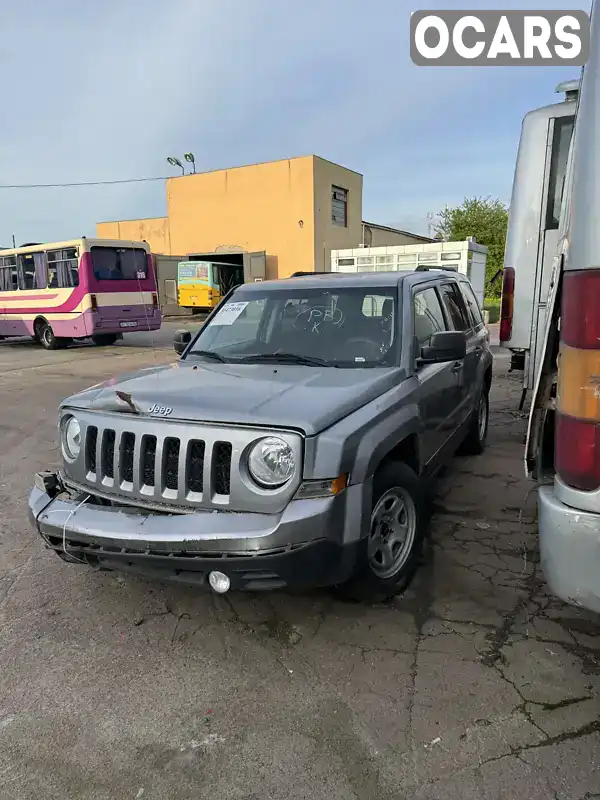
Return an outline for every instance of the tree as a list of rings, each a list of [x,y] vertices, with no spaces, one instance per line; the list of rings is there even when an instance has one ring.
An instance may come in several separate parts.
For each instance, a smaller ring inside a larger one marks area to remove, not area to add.
[[[447,206],[439,213],[435,225],[436,237],[451,241],[461,241],[473,235],[477,242],[488,247],[486,270],[486,297],[499,297],[501,292],[501,282],[498,278],[491,287],[489,282],[503,267],[503,262],[508,220],[508,208],[501,200],[488,197],[482,198],[465,198],[461,206],[451,208]]]

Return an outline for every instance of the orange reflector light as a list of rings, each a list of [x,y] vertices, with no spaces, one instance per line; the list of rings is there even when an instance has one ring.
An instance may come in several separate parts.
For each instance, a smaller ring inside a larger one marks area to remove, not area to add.
[[[302,483],[296,492],[295,499],[303,499],[329,497],[334,496],[342,492],[348,485],[349,474],[345,473],[334,479],[316,480],[307,480]]]
[[[567,346],[563,342],[560,346],[558,367],[557,398],[557,407],[560,412],[576,419],[600,422],[600,350],[582,349]]]
[[[344,490],[347,486],[348,482],[348,474],[343,474],[331,482],[331,486],[330,493],[333,495],[337,494]]]
[[[94,312],[98,310],[97,298],[95,294],[91,294],[90,297],[91,304],[91,308]]]

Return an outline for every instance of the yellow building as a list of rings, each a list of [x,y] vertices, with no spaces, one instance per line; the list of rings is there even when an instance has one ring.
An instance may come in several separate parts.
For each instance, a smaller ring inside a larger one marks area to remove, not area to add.
[[[101,238],[146,240],[154,253],[187,257],[213,254],[246,253],[258,261],[264,252],[267,278],[287,277],[296,271],[329,271],[331,250],[376,245],[411,244],[431,241],[425,237],[362,221],[362,175],[319,157],[309,156],[171,178],[166,181],[167,217],[97,223],[97,236]]]

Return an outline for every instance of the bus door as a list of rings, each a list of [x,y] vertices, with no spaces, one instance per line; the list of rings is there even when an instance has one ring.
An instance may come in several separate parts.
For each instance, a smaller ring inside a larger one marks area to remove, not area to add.
[[[244,283],[244,270],[243,265],[225,264],[221,264],[215,262],[211,264],[212,270],[212,279],[211,283],[212,293],[212,307],[216,306],[225,295],[234,288]]]

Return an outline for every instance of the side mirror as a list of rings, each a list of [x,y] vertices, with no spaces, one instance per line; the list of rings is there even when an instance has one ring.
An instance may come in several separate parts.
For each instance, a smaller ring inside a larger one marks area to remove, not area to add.
[[[466,342],[465,333],[458,331],[437,332],[431,337],[430,344],[421,348],[420,364],[440,363],[464,359],[466,355]]]
[[[177,330],[174,335],[173,345],[175,352],[179,355],[181,355],[191,340],[192,336],[190,331],[184,329],[182,330]]]

